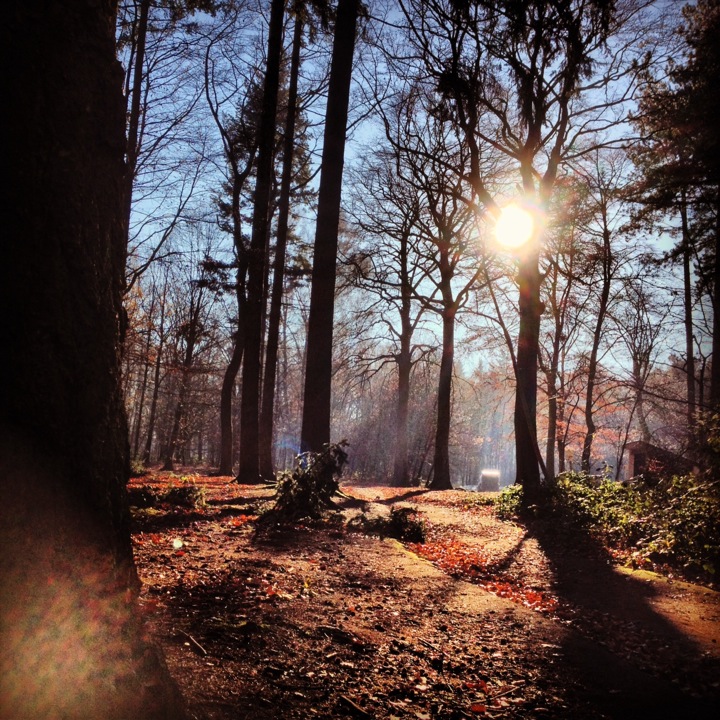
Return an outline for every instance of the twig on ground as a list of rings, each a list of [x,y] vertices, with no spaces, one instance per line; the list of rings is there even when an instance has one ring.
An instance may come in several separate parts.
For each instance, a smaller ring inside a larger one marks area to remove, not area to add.
[[[189,643],[194,650],[204,657],[208,655],[207,651],[193,636],[181,629],[179,632],[185,637],[186,637]]]

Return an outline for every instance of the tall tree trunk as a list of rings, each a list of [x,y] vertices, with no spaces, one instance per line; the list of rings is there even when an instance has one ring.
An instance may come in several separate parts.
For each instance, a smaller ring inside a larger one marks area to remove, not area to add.
[[[399,487],[409,486],[408,451],[408,428],[411,364],[410,343],[410,337],[403,332],[400,339],[401,348],[397,360],[398,382],[398,389],[395,424],[395,444],[393,474],[393,485]]]
[[[583,471],[590,472],[591,464],[593,439],[597,429],[594,420],[594,397],[598,366],[598,357],[603,328],[608,306],[610,290],[612,269],[612,259],[609,228],[605,226],[603,230],[602,262],[602,271],[603,281],[590,353],[588,363],[588,371],[584,410],[586,425],[586,432],[583,443],[581,466]]]
[[[684,315],[686,358],[687,421],[691,439],[694,435],[693,430],[696,422],[696,379],[693,319],[692,283],[691,268],[692,260],[691,251],[692,247],[687,212],[687,202],[686,191],[682,188],[680,209],[681,215],[682,238],[683,281],[684,287]]]
[[[157,415],[157,409],[159,398],[162,364],[162,359],[164,347],[165,335],[164,325],[167,282],[165,286],[160,318],[159,339],[154,369],[153,390],[147,428],[145,445],[142,458],[143,462],[146,466],[150,463],[153,440]]]
[[[140,396],[136,404],[133,428],[133,436],[131,456],[133,459],[137,459],[139,453],[140,433],[147,389],[148,380],[151,364],[149,361],[150,339],[148,333],[148,340],[146,343],[143,365],[143,370],[140,391]]]
[[[279,204],[278,224],[268,325],[265,365],[263,379],[262,404],[260,418],[259,452],[260,472],[263,477],[269,479],[274,477],[273,459],[272,455],[276,381],[279,335],[285,277],[285,268],[295,136],[295,127],[297,108],[297,93],[303,26],[301,13],[296,13],[295,21],[289,83],[288,100],[283,151],[283,165]]]
[[[651,440],[651,433],[648,425],[646,412],[645,410],[643,398],[643,392],[641,388],[637,387],[636,390],[636,401],[638,420],[642,440],[648,444]]]
[[[537,379],[541,309],[540,292],[539,252],[533,249],[521,262],[518,273],[519,295],[519,314],[520,322],[517,348],[516,377],[516,393],[514,415],[514,423],[516,450],[516,483],[523,485],[525,502],[534,502],[540,490],[540,475],[537,445],[536,413],[537,401]]]
[[[266,261],[266,244],[268,235],[270,198],[273,176],[273,154],[275,137],[280,65],[282,50],[282,30],[284,10],[284,0],[272,0],[269,27],[267,59],[259,134],[257,172],[253,212],[253,225],[248,260],[247,300],[245,318],[245,343],[242,382],[239,471],[236,480],[241,483],[252,484],[260,482],[259,455],[259,422],[261,367]]]
[[[715,243],[713,265],[713,281],[712,300],[713,314],[712,361],[710,383],[709,404],[711,411],[720,412],[720,186],[718,184],[716,202],[716,212]]]
[[[133,188],[140,148],[139,132],[143,89],[142,85],[148,25],[150,0],[141,0],[138,17],[134,29],[134,55],[133,82],[128,94],[129,105],[127,109],[128,121],[126,149],[126,168],[124,194],[124,216],[126,232],[129,232],[132,207]]]
[[[233,471],[234,435],[233,428],[233,399],[237,375],[241,366],[245,346],[244,335],[244,320],[246,309],[246,292],[245,288],[247,269],[246,254],[242,243],[239,206],[240,186],[238,182],[237,174],[235,174],[233,193],[233,230],[238,266],[236,276],[236,299],[238,310],[238,327],[233,340],[233,351],[228,365],[224,374],[221,388],[220,409],[220,462],[217,475],[224,476],[232,475]]]
[[[245,345],[246,303],[246,287],[249,257],[242,230],[242,194],[245,183],[253,169],[258,148],[259,137],[255,137],[253,142],[247,150],[247,157],[243,157],[244,167],[240,166],[241,152],[233,140],[232,134],[225,123],[219,107],[213,97],[209,53],[208,49],[205,62],[205,91],[210,111],[222,139],[226,161],[230,169],[232,233],[237,267],[235,289],[238,318],[237,328],[232,338],[233,349],[229,363],[225,371],[221,388],[219,416],[220,426],[220,455],[218,474],[222,476],[232,475],[233,471],[233,458],[235,450],[233,414],[233,400],[237,376],[241,366]]]
[[[221,390],[220,413],[220,462],[217,475],[224,476],[233,475],[233,439],[232,416],[232,403],[237,375],[241,365],[244,345],[240,326],[233,340],[233,351],[228,365],[224,374]]]
[[[401,238],[400,255],[400,286],[401,302],[399,311],[401,327],[400,332],[400,349],[397,357],[398,389],[395,423],[395,441],[393,475],[393,485],[400,487],[409,486],[408,449],[408,430],[410,383],[410,376],[412,367],[411,344],[413,329],[411,320],[412,292],[408,271],[408,237],[405,233]]]
[[[134,427],[132,450],[132,458],[137,459],[139,454],[140,434],[142,420],[147,390],[148,378],[151,364],[149,360],[152,335],[152,328],[149,326],[147,330],[148,334],[145,346],[144,359],[144,364],[140,396],[137,409],[137,415]],[[154,312],[155,302],[155,291],[153,287],[153,299],[150,307],[149,314],[151,318]]]
[[[170,435],[166,445],[163,470],[174,471],[174,463],[178,456],[178,450],[184,447],[186,438],[181,435],[182,426],[185,416],[193,366],[195,359],[195,351],[199,337],[199,330],[200,316],[202,309],[202,289],[200,289],[197,296],[192,298],[185,340],[185,348],[182,365],[180,369],[181,373],[179,393],[173,419],[173,423]]]
[[[566,451],[568,431],[567,426],[568,421],[566,411],[566,396],[564,366],[563,362],[558,369],[558,387],[557,394],[559,401],[556,405],[557,420],[556,425],[556,443],[558,459],[558,465],[557,469],[558,473],[562,473],[566,471]]]
[[[454,356],[454,337],[455,307],[451,305],[444,310],[442,320],[443,333],[442,338],[442,355],[439,376],[437,408],[437,418],[433,467],[434,471],[433,478],[428,487],[434,490],[453,489],[450,474],[449,449],[449,442],[451,418],[452,384],[452,379]]]
[[[310,308],[308,330],[301,439],[301,450],[320,451],[324,445],[330,442],[330,422],[334,299],[341,194],[349,99],[359,0],[339,0],[337,11],[327,102],[316,230],[314,246]]]
[[[555,463],[555,448],[557,440],[558,406],[558,394],[557,387],[561,345],[564,326],[562,303],[558,303],[557,295],[558,287],[558,271],[557,266],[553,265],[550,290],[550,303],[553,311],[554,323],[554,332],[551,355],[546,370],[548,401],[548,431],[545,455],[545,462],[547,474],[547,480],[552,480],[556,476]]]
[[[131,549],[126,484],[129,472],[129,448],[120,377],[120,350],[123,321],[122,299],[126,243],[123,208],[124,162],[124,110],[120,69],[115,58],[115,2],[12,0],[0,31],[6,60],[4,96],[14,109],[5,117],[6,170],[14,180],[6,190],[5,231],[9,238],[0,281],[0,303],[13,311],[3,314],[3,362],[13,382],[4,387],[0,416],[0,611],[0,716],[19,720],[65,716],[74,720],[184,717],[160,654],[145,645],[134,598],[138,585]]]
[[[558,407],[557,396],[557,372],[556,367],[551,367],[548,373],[548,431],[545,460],[548,481],[556,476],[555,466],[555,449],[557,438]]]

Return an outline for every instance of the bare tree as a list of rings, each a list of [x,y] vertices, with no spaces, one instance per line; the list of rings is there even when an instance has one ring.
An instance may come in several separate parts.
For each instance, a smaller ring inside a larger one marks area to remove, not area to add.
[[[408,444],[408,426],[410,399],[410,379],[413,366],[424,354],[423,346],[412,340],[424,315],[424,307],[416,299],[423,273],[414,259],[414,249],[421,209],[417,190],[396,173],[395,166],[401,159],[396,151],[386,149],[369,160],[354,182],[354,222],[360,227],[367,244],[353,253],[350,258],[355,272],[354,281],[368,292],[377,296],[382,304],[380,319],[390,338],[390,352],[371,353],[371,362],[383,364],[391,361],[397,368],[397,396],[394,423],[394,441],[393,484],[397,486],[409,485]]]
[[[499,214],[498,197],[492,186],[496,179],[483,174],[482,158],[487,151],[502,153],[515,164],[519,179],[518,190],[524,203],[547,213],[561,164],[581,149],[582,139],[616,121],[615,111],[627,99],[630,39],[619,34],[636,15],[642,4],[631,2],[616,4],[602,0],[584,3],[548,2],[487,2],[455,3],[447,0],[407,1],[400,2],[409,24],[408,37],[418,62],[445,101],[440,106],[463,133],[471,156],[469,176],[475,199],[493,215]],[[515,420],[518,481],[525,486],[528,501],[539,493],[541,455],[537,444],[536,411],[542,275],[539,267],[542,233],[539,226],[518,268],[520,322],[515,366],[517,387]],[[587,97],[602,88],[608,91],[601,105],[586,101]],[[613,36],[619,39],[613,55],[604,54],[605,42]],[[619,84],[612,86],[620,75],[625,79]]]
[[[208,168],[206,134],[198,119],[198,108],[202,93],[199,47],[188,28],[189,18],[198,10],[212,9],[213,0],[195,0],[191,2],[169,4],[140,0],[119,3],[117,30],[119,57],[123,64],[127,127],[126,157],[127,169],[123,191],[128,251],[126,289],[130,291],[155,260],[163,257],[168,240],[187,216],[191,202]]]
[[[217,202],[222,216],[221,224],[232,236],[234,257],[233,268],[221,263],[215,266],[224,281],[224,271],[234,269],[234,281],[231,286],[234,293],[237,312],[236,327],[232,337],[232,348],[223,378],[220,396],[220,459],[218,475],[231,475],[233,471],[233,435],[232,404],[237,376],[241,366],[244,351],[247,277],[249,260],[247,240],[243,232],[243,196],[249,177],[253,171],[258,149],[258,128],[262,91],[252,76],[238,86],[234,72],[218,68],[219,62],[216,57],[234,56],[234,43],[239,32],[239,13],[238,8],[230,7],[220,26],[207,35],[204,59],[204,90],[206,102],[220,138],[226,170],[224,189],[229,201],[223,197]],[[235,105],[234,117],[225,117],[224,108],[229,104]],[[230,75],[232,79],[227,90],[218,75]],[[231,43],[230,48],[225,47],[227,41]]]

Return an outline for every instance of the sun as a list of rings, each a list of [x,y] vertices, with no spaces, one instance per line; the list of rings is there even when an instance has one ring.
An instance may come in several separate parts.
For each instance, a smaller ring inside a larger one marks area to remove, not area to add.
[[[502,209],[496,221],[494,230],[496,239],[499,244],[510,249],[519,248],[529,241],[533,234],[535,227],[533,215],[516,204],[512,203]]]

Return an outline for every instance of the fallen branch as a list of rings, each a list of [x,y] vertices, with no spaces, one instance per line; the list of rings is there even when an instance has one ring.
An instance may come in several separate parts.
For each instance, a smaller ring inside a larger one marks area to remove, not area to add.
[[[207,651],[193,636],[183,630],[178,631],[185,637],[186,637],[191,647],[199,654],[204,657],[208,655]]]
[[[360,717],[365,718],[372,718],[373,716],[345,695],[340,695],[339,697],[340,701],[350,708],[350,710]]]
[[[488,700],[494,700],[509,694],[523,687],[527,683],[523,679],[515,682],[512,686],[501,692],[488,696]]]

